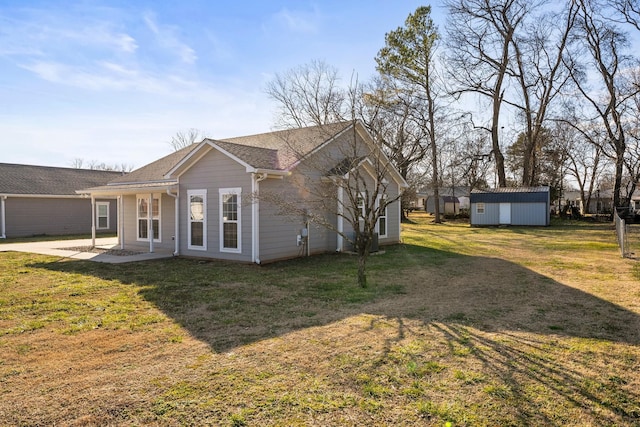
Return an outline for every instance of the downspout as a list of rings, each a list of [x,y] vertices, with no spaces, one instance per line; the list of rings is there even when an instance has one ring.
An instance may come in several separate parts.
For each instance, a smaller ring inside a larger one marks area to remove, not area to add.
[[[179,199],[178,197],[179,193],[173,194],[168,187],[166,193],[170,196],[174,198],[175,212],[175,219],[174,223],[175,223],[174,239],[175,243],[173,255],[178,257],[179,253]],[[206,233],[206,230],[202,231]]]
[[[91,228],[92,242],[92,247],[95,247],[96,234],[96,230],[95,217],[96,219],[95,210],[96,209],[95,202],[95,198],[92,194],[91,197],[91,209],[92,219],[91,224],[92,224]]]
[[[398,184],[398,193],[399,197],[397,201],[398,209],[398,242],[402,242],[402,238],[401,234],[402,230],[402,199],[401,194],[403,190],[400,184]],[[387,226],[388,228],[388,223]]]
[[[258,174],[254,173],[252,183],[252,195],[253,199],[252,206],[252,259],[257,264],[261,263],[259,256],[260,256],[260,250],[259,246],[260,242],[259,225],[259,183],[267,178],[267,173]]]
[[[125,245],[125,238],[124,229],[125,231],[124,222],[124,198],[121,194],[118,198],[118,237],[120,245],[120,249],[124,251]]]
[[[343,218],[344,208],[343,204],[344,192],[342,185],[338,186],[338,204],[337,209],[338,213],[337,222],[337,228],[338,232],[337,239],[337,247],[336,252],[342,252],[343,246],[343,238],[341,233],[343,233]]]
[[[0,210],[1,222],[0,220],[1,233],[0,238],[2,239],[6,239],[6,215],[5,202],[7,198],[7,196],[3,195],[4,196],[0,196]]]
[[[306,248],[307,256],[308,258],[311,254],[310,249],[311,246],[310,243],[310,223],[308,220],[305,225],[307,231],[306,244]]]
[[[153,193],[149,193],[148,205],[147,222],[148,220],[147,234],[149,241],[149,252],[152,253],[154,252],[154,244],[153,223]]]

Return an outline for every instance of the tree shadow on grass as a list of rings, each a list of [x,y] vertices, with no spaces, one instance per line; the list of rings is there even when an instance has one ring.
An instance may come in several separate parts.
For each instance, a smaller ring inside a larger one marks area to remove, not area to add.
[[[640,420],[639,394],[628,386],[639,361],[640,316],[632,311],[511,262],[489,257],[473,257],[409,245],[387,248],[387,254],[369,259],[370,289],[359,289],[355,280],[355,257],[332,254],[260,266],[224,262],[174,259],[115,265],[78,261],[35,263],[30,266],[60,272],[91,276],[135,286],[140,295],[217,353],[231,352],[243,345],[279,337],[291,340],[289,352],[303,341],[317,349],[304,358],[317,359],[315,363],[345,363],[363,378],[369,394],[376,394],[375,383],[412,367],[411,381],[418,382],[431,371],[439,372],[438,360],[457,365],[454,378],[471,392],[499,401],[493,411],[515,412],[505,422],[516,419],[523,424],[576,424],[576,420],[555,418],[554,400],[579,409],[599,407],[584,421],[609,424]],[[430,416],[464,424],[463,418],[488,409],[465,408],[458,421],[452,407],[439,415],[435,404],[422,409]],[[613,360],[607,361],[606,351],[615,346]],[[605,366],[599,370],[590,366],[596,361]],[[441,387],[453,380],[450,374]],[[428,377],[424,384],[438,381]],[[361,319],[345,325],[351,319]]]
[[[406,317],[429,323],[433,321],[471,325],[487,332],[518,331],[608,340],[636,345],[640,343],[640,315],[622,307],[513,263],[495,258],[466,256],[410,245],[400,245],[387,250],[388,254],[369,258],[369,275],[372,286],[366,289],[358,288],[355,282],[355,258],[332,254],[259,266],[216,261],[173,259],[113,265],[83,261],[70,261],[32,264],[32,267],[92,276],[138,286],[140,295],[218,352],[230,351],[234,347],[306,327],[323,325],[348,316],[364,312],[397,318]]]

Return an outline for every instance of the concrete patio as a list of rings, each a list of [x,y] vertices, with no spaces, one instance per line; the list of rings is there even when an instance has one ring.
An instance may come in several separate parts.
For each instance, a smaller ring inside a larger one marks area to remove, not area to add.
[[[91,239],[64,240],[48,241],[38,241],[18,243],[2,243],[0,240],[0,252],[6,252],[10,251],[34,253],[38,254],[63,257],[61,258],[66,258],[116,264],[149,260],[168,258],[174,257],[172,253],[168,252],[140,253],[140,252],[117,255],[112,254],[120,250],[116,237],[111,237],[107,238],[97,238],[95,248],[99,251],[91,252],[83,248],[91,248]],[[109,251],[113,251],[113,253],[100,253],[99,250]]]

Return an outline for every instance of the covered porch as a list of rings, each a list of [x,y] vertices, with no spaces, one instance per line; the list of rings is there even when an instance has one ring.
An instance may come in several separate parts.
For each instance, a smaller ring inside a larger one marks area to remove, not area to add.
[[[176,181],[171,180],[166,182],[110,185],[82,190],[77,192],[91,198],[92,221],[91,226],[91,247],[96,247],[96,220],[97,199],[107,197],[117,199],[117,229],[116,246],[120,251],[129,250],[152,254],[157,253],[176,257],[179,253],[179,207],[178,186]],[[173,201],[173,208],[165,206],[160,201],[168,199]],[[162,228],[167,229],[162,234]],[[166,236],[170,234],[171,240]]]

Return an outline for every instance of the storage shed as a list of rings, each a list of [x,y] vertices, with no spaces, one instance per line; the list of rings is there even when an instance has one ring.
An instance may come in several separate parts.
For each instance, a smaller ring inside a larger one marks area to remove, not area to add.
[[[539,187],[502,188],[479,190],[473,190],[470,195],[471,213],[470,221],[472,226],[511,225],[546,226],[550,225],[550,193],[548,185]]]
[[[439,197],[439,209],[441,214],[455,214],[459,213],[460,205],[458,198],[453,196],[444,195]],[[426,199],[425,210],[433,215],[435,212],[435,197],[431,195]]]

